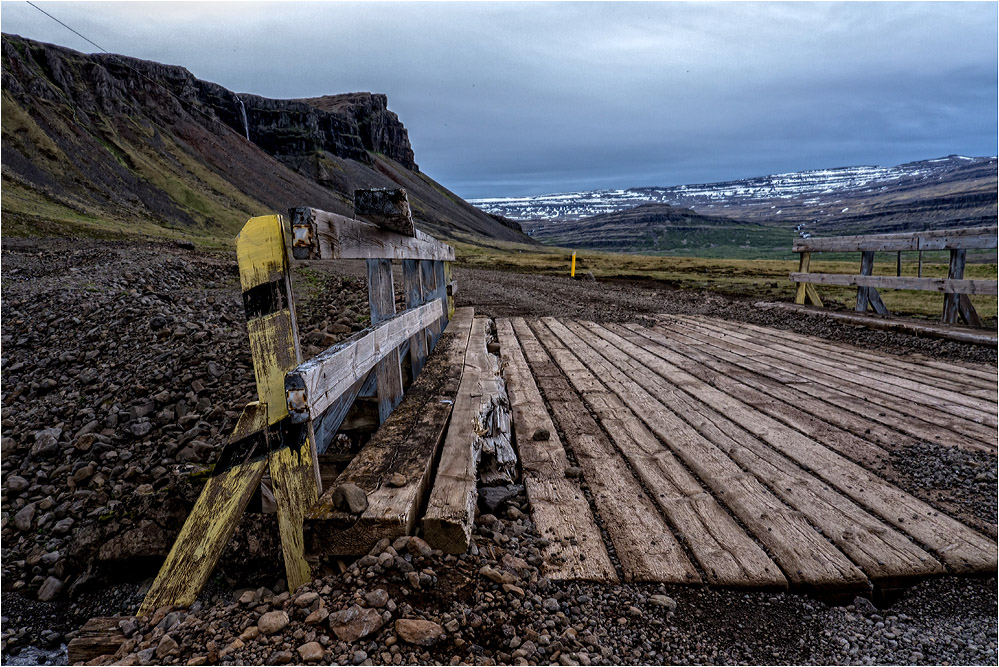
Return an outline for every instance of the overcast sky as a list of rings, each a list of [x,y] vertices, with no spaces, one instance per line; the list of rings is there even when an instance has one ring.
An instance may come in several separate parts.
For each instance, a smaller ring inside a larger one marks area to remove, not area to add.
[[[996,155],[997,133],[997,3],[783,3],[749,4],[723,3],[72,3],[44,2],[42,7],[111,52],[185,66],[195,75],[237,91],[284,99],[362,90],[385,93],[406,127],[422,170],[466,198],[716,181],[796,170],[865,164],[889,165],[952,154]],[[92,53],[96,49],[24,2],[2,2],[2,30]]]

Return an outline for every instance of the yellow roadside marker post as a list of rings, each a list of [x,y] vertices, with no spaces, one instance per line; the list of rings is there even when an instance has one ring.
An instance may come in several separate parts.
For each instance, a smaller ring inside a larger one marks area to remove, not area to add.
[[[571,270],[570,277],[574,278],[575,276],[576,258],[576,252],[572,252],[571,266]]]

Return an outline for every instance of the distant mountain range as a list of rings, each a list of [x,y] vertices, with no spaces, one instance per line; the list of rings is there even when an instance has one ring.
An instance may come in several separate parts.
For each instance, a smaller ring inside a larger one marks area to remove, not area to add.
[[[546,243],[577,245],[586,238],[597,247],[642,250],[667,249],[648,241],[649,218],[658,218],[657,226],[684,226],[675,213],[667,213],[663,205],[688,212],[687,226],[731,225],[732,220],[783,230],[784,236],[885,232],[995,224],[997,211],[997,158],[952,156],[889,167],[860,166],[789,173],[717,183],[578,192],[536,196],[468,200],[485,211],[517,220],[531,236]],[[622,215],[626,211],[642,206],[641,215]],[[604,236],[594,233],[598,227],[604,229]],[[656,210],[643,205],[658,204]]]
[[[420,171],[405,128],[380,94],[354,93],[299,100],[278,100],[234,92],[195,77],[185,68],[108,54],[90,55],[4,33],[2,37],[2,183],[3,234],[201,237],[210,240],[230,240],[249,216],[286,212],[290,206],[311,206],[350,216],[355,188],[406,188],[418,228],[439,236],[473,241],[482,237],[530,243],[517,224],[486,213],[470,205]]]

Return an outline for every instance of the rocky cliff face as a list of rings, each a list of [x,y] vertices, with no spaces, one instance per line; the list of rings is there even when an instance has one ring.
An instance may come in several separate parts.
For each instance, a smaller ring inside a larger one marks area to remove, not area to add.
[[[354,188],[403,187],[409,191],[417,224],[434,234],[453,237],[456,233],[525,241],[518,227],[477,210],[419,172],[407,131],[382,94],[354,93],[299,100],[280,100],[233,92],[215,83],[200,80],[181,67],[107,54],[89,55],[4,34],[2,43],[4,212],[15,222],[4,230],[58,233],[61,224],[77,229],[98,227],[94,221],[109,222],[113,232],[124,226],[152,233],[179,226],[187,233],[231,233],[249,217],[304,204],[348,214]]]

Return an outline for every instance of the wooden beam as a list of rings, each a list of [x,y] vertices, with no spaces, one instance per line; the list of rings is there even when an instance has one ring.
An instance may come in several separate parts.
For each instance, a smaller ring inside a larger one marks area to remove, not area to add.
[[[457,284],[452,275],[452,262],[443,262],[445,289],[447,304],[447,313],[448,319],[452,318],[455,307],[455,296],[457,293]]]
[[[422,279],[418,260],[403,260],[403,275],[406,309],[411,310],[425,304]],[[411,368],[411,377],[415,380],[425,364],[428,350],[426,332],[422,329],[411,336],[410,341],[409,355]]]
[[[307,516],[306,526],[309,553],[321,556],[365,554],[378,540],[411,534],[416,524],[417,514],[425,501],[435,460],[461,380],[473,313],[471,309],[458,309],[452,326],[441,337],[437,352],[429,357],[424,370],[411,385],[402,402],[310,511]],[[357,515],[336,507],[334,496],[338,488],[348,484],[357,485],[366,495],[367,507]]]
[[[291,208],[294,258],[301,259],[423,259],[454,261],[454,248],[417,229],[412,237],[383,229],[371,223],[351,219],[340,215],[306,207]]]
[[[890,316],[890,312],[884,303],[877,289],[873,287],[867,287],[868,293],[868,299],[870,304],[874,309],[877,314],[884,316]]]
[[[796,288],[795,303],[801,305],[805,304],[807,294],[806,290],[807,284],[802,282],[798,282]],[[799,273],[808,273],[811,253],[806,251],[801,253],[799,259]]]
[[[978,328],[983,328],[984,326],[982,321],[968,296],[961,293],[958,297],[958,311],[963,321],[970,326]]]
[[[437,278],[433,261],[429,260],[420,260],[420,268],[424,297],[425,302],[434,302],[437,289]],[[436,322],[428,326],[428,340],[429,350],[433,350],[440,335],[442,330],[441,322],[443,317],[439,317]]]
[[[895,252],[906,251],[960,249],[997,249],[997,233],[999,226],[982,227],[897,234],[847,236],[824,238],[794,239],[793,252],[840,252],[863,251]]]
[[[492,371],[486,346],[486,318],[475,318],[472,325],[463,371],[433,488],[422,523],[424,537],[431,546],[451,554],[466,553],[473,525],[477,494],[476,470],[482,447],[482,436],[489,434],[487,420],[496,404],[502,400],[501,387]]]
[[[999,291],[996,280],[958,280],[954,279],[878,276],[868,276],[844,274],[790,273],[790,281],[830,285],[874,287],[888,289],[902,289],[960,294],[975,294],[996,295]]]
[[[139,609],[138,615],[145,616],[164,606],[187,607],[193,603],[204,586],[233,535],[246,506],[254,494],[267,467],[267,448],[266,444],[267,414],[266,405],[254,401],[245,407],[229,440],[230,445],[241,442],[247,442],[257,434],[264,441],[263,448],[247,450],[247,458],[222,471],[216,463],[216,473],[209,478]]]
[[[268,424],[276,425],[288,416],[284,376],[302,362],[291,285],[290,267],[284,239],[285,225],[281,216],[264,216],[250,219],[237,236],[236,248],[259,401],[267,405]],[[288,587],[291,592],[311,580],[311,572],[304,558],[302,538],[302,513],[317,500],[320,481],[317,454],[310,422],[296,432],[283,429],[282,446],[271,451],[268,463],[277,509]]]
[[[402,189],[359,189],[354,191],[354,214],[387,230],[395,232],[408,237],[415,237],[416,231],[406,190]]]
[[[367,259],[369,302],[371,323],[375,325],[392,317],[395,313],[395,296],[391,261],[384,259]],[[403,391],[399,351],[397,346],[383,352],[383,358],[376,363],[375,369],[377,380],[379,415],[379,421],[383,423],[402,399]]]
[[[950,279],[962,279],[964,272],[966,260],[966,250],[951,250],[948,277]],[[942,322],[949,324],[954,324],[957,322],[959,301],[957,294],[946,294],[944,300]]]
[[[857,289],[856,311],[863,313],[866,312],[870,299],[870,291],[868,286],[862,286]],[[860,273],[863,277],[872,275],[874,260],[874,251],[866,251],[862,253],[861,269]]]
[[[329,348],[313,358],[288,372],[285,378],[285,399],[294,422],[303,423],[310,418],[314,420],[345,394],[352,385],[365,377],[385,355],[385,351],[395,349],[414,334],[437,323],[441,315],[442,307],[439,301],[433,301],[410,311],[404,311]]]

